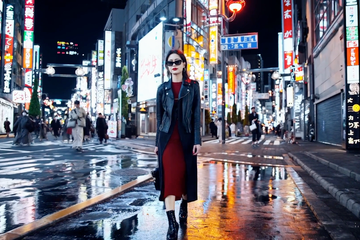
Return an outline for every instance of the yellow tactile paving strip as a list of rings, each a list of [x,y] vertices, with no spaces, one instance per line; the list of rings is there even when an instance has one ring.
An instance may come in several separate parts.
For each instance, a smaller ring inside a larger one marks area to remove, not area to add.
[[[31,223],[22,226],[12,230],[0,235],[0,240],[10,240],[25,236],[31,232],[37,230],[69,216],[75,213],[83,210],[86,208],[99,203],[115,196],[122,193],[127,190],[153,178],[150,173],[149,175],[141,176],[134,180],[110,191],[99,195],[95,197],[67,208],[44,217]]]

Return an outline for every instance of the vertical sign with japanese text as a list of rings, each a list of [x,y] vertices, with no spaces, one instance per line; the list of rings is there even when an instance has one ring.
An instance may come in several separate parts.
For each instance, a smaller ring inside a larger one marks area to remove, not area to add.
[[[293,42],[293,15],[292,0],[282,0],[282,11],[283,33],[283,38],[284,60],[284,70],[285,72],[289,72],[290,66],[294,65],[293,64],[294,57]]]
[[[23,58],[23,68],[28,69],[32,69],[33,67],[33,55],[34,35],[34,1],[36,0],[25,0],[25,6],[24,27],[24,37]]]
[[[360,113],[359,76],[359,33],[358,29],[359,25],[358,12],[359,10],[358,1],[350,0],[346,0],[345,13],[345,44],[346,52],[345,50],[346,68],[346,91],[345,95],[346,107],[346,116],[345,120],[346,128],[346,149],[351,150],[360,149]]]
[[[96,109],[97,97],[97,71],[95,67],[91,68],[91,103],[92,113],[96,114],[95,109]],[[96,66],[97,64],[97,51],[93,50],[92,53],[91,61],[91,65]]]
[[[103,66],[104,64],[104,40],[98,40],[97,48],[98,52],[98,66]]]
[[[209,48],[210,52],[210,64],[217,64],[218,62],[218,18],[214,17],[212,17],[208,20],[210,20],[209,25],[210,23],[210,30],[209,28],[210,34],[210,44]],[[216,0],[210,0],[209,3],[209,5],[210,15],[215,16],[218,14],[218,1]]]
[[[236,74],[235,76],[236,67],[234,66],[229,66],[228,69],[228,90],[230,94],[235,94],[235,88]]]
[[[14,33],[14,6],[12,5],[6,5],[6,19],[5,38],[4,67],[4,79],[3,92],[6,93],[11,93],[12,68],[13,57]]]
[[[112,53],[111,49],[112,37],[112,32],[110,31],[105,31],[105,56],[104,75],[104,88],[106,89],[110,89],[111,87],[112,67],[111,62],[112,64]]]

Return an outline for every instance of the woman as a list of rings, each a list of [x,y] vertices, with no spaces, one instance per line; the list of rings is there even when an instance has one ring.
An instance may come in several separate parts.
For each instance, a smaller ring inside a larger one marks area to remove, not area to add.
[[[108,126],[104,117],[100,112],[96,121],[96,128],[100,143],[101,145],[103,141],[105,138],[105,143],[107,143],[107,138],[106,140],[105,136],[107,132]]]
[[[89,113],[87,113],[86,118],[86,126],[84,128],[84,141],[90,141],[91,139],[90,134],[90,130],[92,122],[90,118]]]
[[[16,121],[14,125],[14,129],[16,129],[16,136],[13,143],[15,145],[20,145],[18,144],[26,145],[30,146],[29,135],[29,130],[31,126],[31,121],[26,111],[22,111],[21,117]]]
[[[39,124],[40,124],[40,141],[44,140],[42,139],[48,140],[47,136],[47,132],[48,128],[47,124],[42,117],[41,120]]]
[[[182,199],[179,214],[180,225],[186,228],[187,218],[187,202],[197,201],[197,156],[200,150],[201,141],[200,132],[200,100],[199,85],[197,81],[190,80],[186,72],[187,66],[186,58],[182,52],[177,50],[172,50],[167,54],[166,61],[166,66],[170,80],[160,85],[157,94],[157,123],[156,146],[154,151],[158,156],[160,188],[161,192],[160,197],[160,201],[165,201],[165,206],[169,224],[169,228],[167,234],[167,239],[177,239],[179,225],[176,221],[175,214],[175,201]]]
[[[255,110],[255,107],[252,107],[251,109],[252,111],[253,112],[248,115],[250,124],[253,124],[253,122],[256,126],[256,128],[252,130],[252,146],[258,146],[258,140],[259,142],[258,136],[259,126],[258,121],[259,117]]]
[[[70,112],[70,118],[76,120],[76,125],[77,126],[72,129],[72,134],[74,138],[72,149],[73,148],[77,150],[75,151],[82,152],[83,139],[84,133],[84,129],[83,129],[86,125],[86,114],[85,110],[81,107],[80,106],[80,101],[76,100],[74,103],[75,108]]]

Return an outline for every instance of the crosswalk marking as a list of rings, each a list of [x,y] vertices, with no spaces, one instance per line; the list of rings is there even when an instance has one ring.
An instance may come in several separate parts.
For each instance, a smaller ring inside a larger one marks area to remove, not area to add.
[[[253,141],[251,140],[253,139],[250,139],[246,141],[241,144],[247,144]]]
[[[226,142],[229,143],[236,141],[238,139],[231,139]]]
[[[241,142],[245,140],[246,139],[241,139],[234,141],[229,144],[236,144]]]
[[[240,144],[244,145],[253,143],[252,142],[252,138],[250,137],[243,137],[239,138],[238,137],[234,138],[230,138],[226,139],[225,144],[233,145]],[[264,135],[259,139],[258,143],[264,145],[281,145],[281,140],[277,140],[276,138],[267,139],[266,141],[266,137]],[[211,140],[203,142],[203,144],[209,145],[212,144],[216,144],[220,143],[219,139],[214,139],[212,140]]]

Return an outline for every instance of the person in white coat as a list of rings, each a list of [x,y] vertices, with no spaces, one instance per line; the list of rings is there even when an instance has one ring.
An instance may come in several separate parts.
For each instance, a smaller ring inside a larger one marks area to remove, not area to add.
[[[222,143],[222,118],[219,118],[217,122],[217,136],[218,134],[219,143]]]
[[[76,120],[76,125],[77,126],[72,129],[72,134],[74,138],[72,148],[75,149],[80,152],[82,149],[83,142],[84,128],[86,125],[86,111],[82,108],[80,107],[80,103],[77,99],[74,103],[75,107],[71,112],[70,114],[70,118]]]

